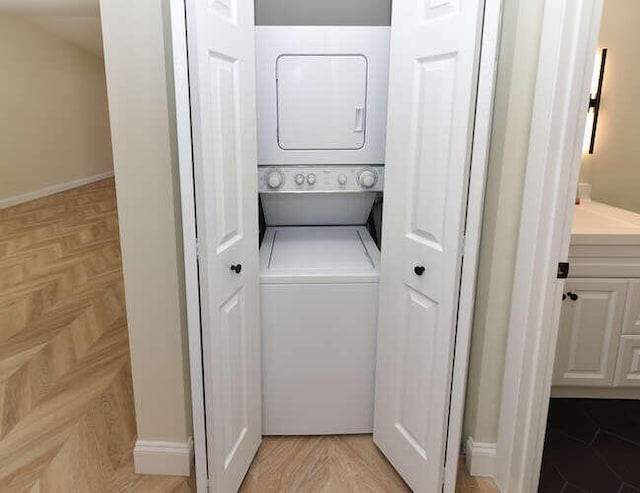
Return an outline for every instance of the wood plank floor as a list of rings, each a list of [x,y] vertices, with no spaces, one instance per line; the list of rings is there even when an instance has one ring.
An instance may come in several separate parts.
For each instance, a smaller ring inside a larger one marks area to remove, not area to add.
[[[76,492],[129,491],[170,492],[191,491],[188,478],[159,478],[134,475],[132,450],[136,435],[114,184],[110,179],[0,211],[0,492]]]
[[[371,435],[342,435],[337,436],[303,437],[263,437],[263,442],[240,489],[240,493],[315,492],[324,493],[374,492],[381,493],[403,493],[411,491],[379,450],[374,444]],[[468,476],[462,458],[458,470],[456,493],[499,493],[494,484],[489,478],[475,478]]]
[[[132,454],[136,435],[114,185],[112,178],[0,211],[0,492],[89,492],[195,492],[193,478],[135,475]],[[347,492],[358,491],[400,492],[408,489],[368,436],[336,437],[266,438],[241,488],[245,492],[280,492],[307,491]],[[457,493],[492,493],[497,491],[490,480],[467,477],[464,466],[460,468]]]

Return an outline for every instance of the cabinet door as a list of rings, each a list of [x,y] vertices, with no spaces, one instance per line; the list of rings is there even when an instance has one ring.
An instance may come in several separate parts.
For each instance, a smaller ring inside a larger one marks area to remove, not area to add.
[[[625,280],[573,279],[566,282],[566,292],[578,295],[575,300],[568,296],[563,302],[556,355],[553,384],[557,386],[611,386],[613,383],[621,331],[627,284]]]
[[[636,387],[640,387],[640,335],[623,335],[620,342],[620,349],[618,357],[615,381],[615,386]]]
[[[629,281],[624,317],[622,325],[622,336],[620,342],[615,380],[615,386],[636,387],[640,387],[640,280]]]
[[[634,281],[629,281],[627,299],[623,324],[623,334],[628,335],[640,335],[640,280],[632,280]]]

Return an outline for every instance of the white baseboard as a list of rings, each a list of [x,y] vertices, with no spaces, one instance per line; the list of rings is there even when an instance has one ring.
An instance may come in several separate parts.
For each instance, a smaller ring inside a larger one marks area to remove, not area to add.
[[[135,472],[138,474],[157,475],[190,476],[194,459],[193,454],[193,441],[191,437],[186,443],[180,442],[148,441],[138,440],[135,445],[133,453]]]
[[[22,203],[37,199],[64,191],[115,176],[113,171],[103,173],[82,178],[68,182],[50,186],[38,190],[7,198],[0,200],[0,209],[2,209]]]
[[[497,443],[474,442],[473,437],[468,437],[466,445],[466,466],[468,471],[471,476],[478,476],[494,478],[495,470],[495,466]]]

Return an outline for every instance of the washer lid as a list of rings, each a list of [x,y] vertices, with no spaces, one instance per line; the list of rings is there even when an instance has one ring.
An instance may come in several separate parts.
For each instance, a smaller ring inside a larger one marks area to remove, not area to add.
[[[363,277],[378,277],[379,252],[366,228],[362,226],[342,226],[332,227],[316,226],[314,227],[275,227],[267,229],[260,254],[260,264],[261,277],[277,277],[280,282],[292,277],[298,280],[305,277],[317,278],[322,277],[354,277],[361,281]]]

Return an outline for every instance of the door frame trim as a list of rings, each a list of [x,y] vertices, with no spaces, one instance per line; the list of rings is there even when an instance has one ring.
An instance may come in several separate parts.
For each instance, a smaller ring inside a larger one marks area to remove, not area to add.
[[[444,492],[455,493],[458,465],[461,446],[471,340],[474,312],[480,245],[484,207],[485,191],[490,149],[494,101],[502,20],[503,0],[485,0],[479,63],[476,106],[467,201],[467,209],[459,299],[449,416],[449,425],[445,461]]]
[[[503,0],[485,0],[474,128],[474,140],[472,150],[462,271],[454,358],[447,447],[443,491],[454,493],[462,433],[468,364],[474,306],[485,188],[492,123]],[[203,369],[197,246],[189,86],[185,0],[170,0],[169,11],[173,70],[168,70],[168,77],[173,76],[173,88],[176,105],[177,148],[179,167],[188,333],[196,484],[198,492],[207,492],[208,478],[206,455],[205,406],[202,373]]]
[[[173,95],[175,99],[175,117],[177,148],[179,175],[183,244],[184,276],[186,296],[186,309],[188,333],[189,366],[193,431],[193,443],[195,462],[195,475],[197,492],[208,492],[208,474],[206,440],[204,382],[203,373],[199,277],[198,270],[198,247],[197,243],[193,153],[192,144],[188,61],[185,0],[170,0],[168,13],[165,11],[171,39],[171,51],[173,68],[167,67],[167,80],[173,79]]]
[[[578,181],[589,91],[599,31],[603,0],[549,0],[545,3],[523,196],[504,374],[497,448],[496,482],[501,491],[537,491],[543,448],[564,280],[556,279],[557,263],[568,258],[575,193]]]

